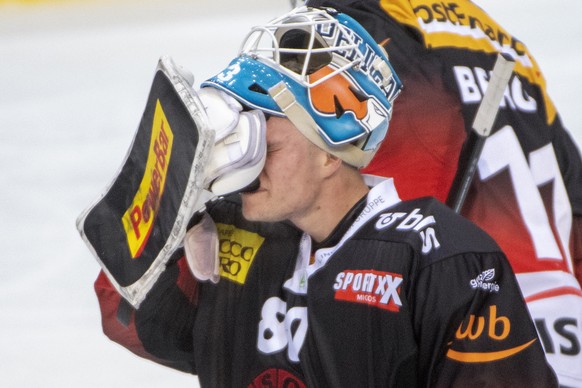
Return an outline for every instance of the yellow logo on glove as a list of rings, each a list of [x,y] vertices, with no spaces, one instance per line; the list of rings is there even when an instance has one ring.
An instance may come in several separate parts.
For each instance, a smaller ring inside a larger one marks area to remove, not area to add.
[[[133,259],[140,256],[146,244],[153,227],[153,223],[157,214],[165,186],[166,178],[172,150],[173,134],[159,100],[157,100],[153,121],[150,145],[144,175],[131,205],[121,218],[127,237],[128,245]]]

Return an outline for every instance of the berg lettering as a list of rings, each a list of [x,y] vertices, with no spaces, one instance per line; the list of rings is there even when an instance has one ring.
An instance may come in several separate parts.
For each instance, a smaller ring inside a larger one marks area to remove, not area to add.
[[[432,251],[433,248],[437,250],[440,246],[440,243],[437,238],[435,229],[431,226],[436,224],[436,219],[432,216],[425,217],[421,214],[419,214],[420,209],[416,208],[410,213],[399,212],[389,213],[385,213],[380,216],[375,226],[377,230],[387,229],[393,227],[398,221],[398,225],[394,228],[399,231],[413,231],[418,233],[422,241],[422,253],[427,254]]]
[[[480,103],[487,88],[489,82],[491,71],[487,71],[479,67],[471,68],[463,66],[456,66],[453,68],[462,101],[466,104],[476,104]],[[519,77],[513,75],[510,79],[509,83],[504,92],[504,96],[499,107],[504,108],[508,107],[514,111],[520,111],[530,113],[537,111],[537,103],[535,99],[529,96],[523,87]]]
[[[372,270],[346,270],[336,275],[336,280],[333,286],[335,293],[335,299],[345,301],[370,305],[383,309],[395,312],[399,311],[402,304],[400,296],[400,286],[403,280],[402,275],[391,273]]]
[[[132,258],[136,258],[140,256],[148,240],[154,224],[164,190],[173,144],[173,133],[171,129],[159,100],[157,100],[153,119],[151,139],[144,175],[132,203],[122,217],[122,221],[127,238],[128,244]]]

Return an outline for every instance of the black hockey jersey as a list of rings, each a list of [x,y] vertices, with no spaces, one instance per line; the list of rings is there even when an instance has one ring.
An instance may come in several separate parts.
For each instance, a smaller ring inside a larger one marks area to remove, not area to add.
[[[402,199],[433,196],[444,202],[456,193],[455,176],[460,177],[468,154],[464,149],[476,112],[489,82],[491,70],[499,52],[511,57],[516,63],[490,135],[484,146],[474,178],[461,213],[492,236],[505,253],[516,275],[550,362],[565,386],[582,387],[582,178],[582,162],[579,149],[564,126],[547,90],[544,75],[525,43],[511,33],[511,26],[501,26],[480,7],[468,0],[309,0],[307,4],[331,6],[352,16],[368,30],[377,42],[383,42],[395,70],[403,83],[403,90],[395,104],[389,132],[380,149],[364,172],[394,178]]]
[[[425,198],[401,203],[390,179],[372,188],[357,216],[345,219],[340,226],[344,232],[337,243],[312,252],[311,239],[288,224],[251,223],[242,218],[239,203],[222,200],[209,210],[219,232],[220,280],[218,284],[187,281],[188,274],[179,261],[174,262],[162,276],[137,312],[133,312],[126,328],[115,322],[113,290],[101,276],[96,285],[104,313],[106,332],[115,340],[140,354],[166,364],[198,375],[202,386],[217,387],[236,386],[361,387],[467,386],[476,382],[506,386],[550,387],[556,385],[555,376],[548,365],[510,266],[492,239],[474,225],[458,216],[436,200]]]

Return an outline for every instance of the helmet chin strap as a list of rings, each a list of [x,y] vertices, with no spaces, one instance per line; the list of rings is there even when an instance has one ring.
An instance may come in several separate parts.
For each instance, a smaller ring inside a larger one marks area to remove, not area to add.
[[[295,97],[282,80],[277,84],[268,90],[269,94],[288,118],[306,138],[318,147],[341,159],[352,166],[358,168],[362,168],[369,164],[374,155],[373,153],[365,152],[361,149],[351,144],[346,144],[335,147],[330,147],[318,133],[318,125],[305,109],[297,102]]]

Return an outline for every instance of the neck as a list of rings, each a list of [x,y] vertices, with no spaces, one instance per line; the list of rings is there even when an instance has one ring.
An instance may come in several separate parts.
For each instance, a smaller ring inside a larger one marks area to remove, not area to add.
[[[369,190],[360,174],[355,170],[339,179],[332,179],[325,183],[321,188],[320,194],[309,211],[291,220],[296,226],[311,236],[314,241],[320,242],[327,238],[344,217],[350,210]]]

